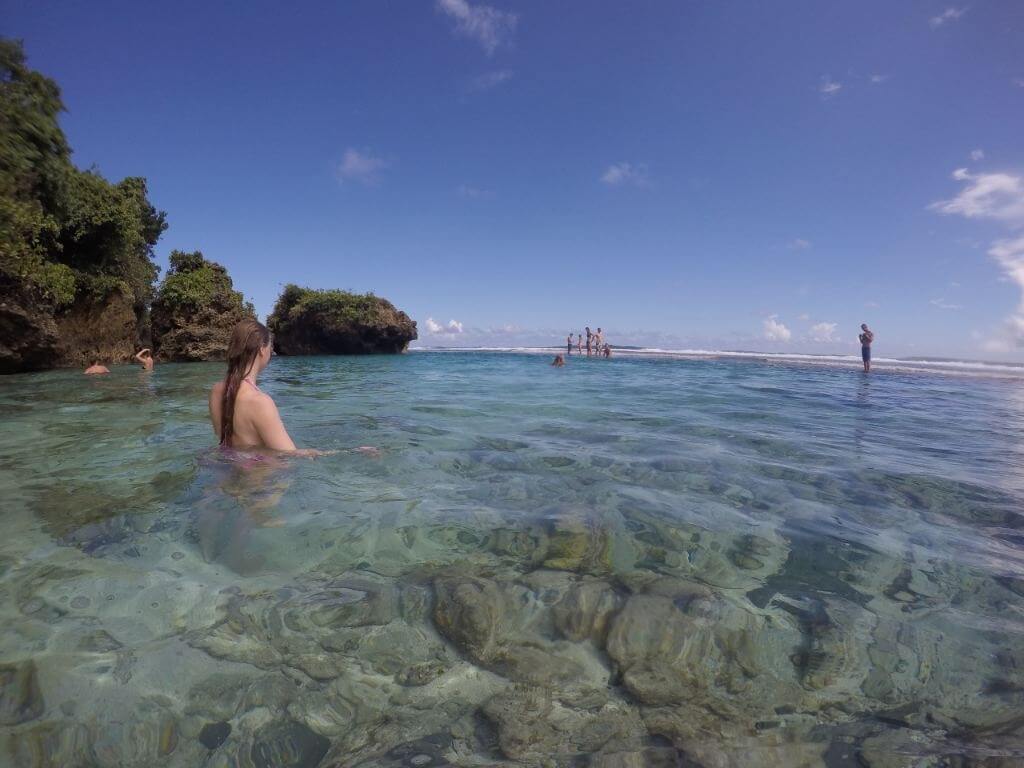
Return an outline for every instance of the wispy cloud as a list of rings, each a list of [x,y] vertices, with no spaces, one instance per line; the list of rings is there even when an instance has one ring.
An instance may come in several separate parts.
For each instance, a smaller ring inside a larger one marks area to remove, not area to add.
[[[833,80],[827,75],[822,77],[822,79],[818,89],[823,98],[830,98],[836,95],[843,87],[841,83]]]
[[[453,319],[449,321],[447,325],[443,325],[435,321],[432,317],[428,317],[425,322],[427,333],[433,335],[457,335],[463,333],[463,324]]]
[[[646,186],[649,182],[646,164],[633,164],[626,162],[611,164],[605,171],[600,178],[602,182],[610,186],[619,186],[629,184],[637,186]]]
[[[972,150],[969,154],[970,159],[977,162],[985,158],[985,153],[981,148]]]
[[[1014,78],[1013,83],[1013,84],[1017,86],[1017,87],[1024,88],[1024,78]]]
[[[951,178],[968,183],[955,198],[930,204],[929,208],[945,214],[955,214],[970,218],[996,219],[1017,227],[1024,225],[1024,182],[1021,177],[1005,173],[989,173],[971,174],[965,167],[954,171]]]
[[[350,147],[345,150],[343,157],[337,169],[337,176],[340,181],[357,181],[364,184],[371,185],[379,183],[381,171],[389,167],[391,161],[375,156],[367,150],[361,151]]]
[[[812,341],[819,342],[834,342],[839,340],[836,336],[837,323],[833,322],[820,322],[811,326],[810,331],[810,337]]]
[[[811,248],[812,244],[810,241],[802,238],[795,238],[787,244],[787,247],[792,250],[805,250]]]
[[[948,7],[940,14],[929,19],[929,24],[934,30],[948,23],[959,20],[968,10],[966,7],[960,8]]]
[[[471,79],[466,87],[467,92],[472,93],[479,93],[491,90],[508,81],[514,76],[514,71],[507,69],[486,72]]]
[[[763,320],[763,335],[766,340],[774,342],[785,342],[791,339],[792,334],[789,328],[779,321],[777,315],[771,315]]]
[[[463,184],[459,186],[457,190],[459,195],[471,199],[488,199],[493,197],[493,193],[489,190],[484,189],[470,185]]]
[[[965,182],[965,186],[955,198],[931,204],[930,209],[946,214],[953,214],[973,219],[989,219],[1001,222],[1013,230],[1024,228],[1024,178],[1007,173],[972,174],[966,169],[957,169],[952,176],[955,180]],[[993,351],[1013,345],[1024,348],[1024,235],[994,241],[987,252],[1003,270],[1005,280],[1016,284],[1021,291],[1021,298],[1016,309],[1006,320],[1005,339],[993,339],[986,349]]]
[[[948,302],[943,298],[939,298],[935,299],[931,299],[929,303],[938,308],[945,310],[959,310],[963,308],[961,305]]]
[[[890,74],[874,74],[869,77],[871,84],[880,84],[886,81],[890,78]]]
[[[472,5],[466,0],[437,0],[437,8],[455,21],[454,30],[456,34],[475,40],[491,56],[501,45],[508,42],[518,23],[518,14],[503,11],[486,5]]]

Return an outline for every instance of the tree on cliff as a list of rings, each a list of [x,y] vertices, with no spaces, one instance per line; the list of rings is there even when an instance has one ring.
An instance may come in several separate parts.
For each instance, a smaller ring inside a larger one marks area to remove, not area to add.
[[[274,336],[274,349],[280,355],[397,353],[404,351],[410,341],[417,338],[416,323],[387,300],[370,294],[358,294],[337,290],[316,290],[289,284],[283,290],[267,323]]]
[[[148,201],[145,178],[129,177],[113,185],[94,170],[80,171],[70,161],[71,150],[57,120],[64,108],[57,84],[27,67],[21,42],[0,38],[0,287],[7,300],[0,308],[0,322],[19,331],[20,339],[0,338],[0,370],[48,367],[65,361],[59,342],[61,313],[95,314],[96,306],[109,307],[115,296],[141,319],[158,273],[151,251],[166,227],[165,215]],[[119,350],[134,345],[134,339],[118,338],[115,345]],[[137,327],[126,331],[122,322],[115,333],[136,335]]]
[[[254,308],[239,291],[234,290],[232,281],[224,267],[214,262],[207,261],[199,251],[188,253],[175,250],[170,254],[168,272],[159,287],[152,305],[151,318],[154,354],[161,359],[191,361],[225,359],[228,345],[233,327],[242,319],[255,316]]]

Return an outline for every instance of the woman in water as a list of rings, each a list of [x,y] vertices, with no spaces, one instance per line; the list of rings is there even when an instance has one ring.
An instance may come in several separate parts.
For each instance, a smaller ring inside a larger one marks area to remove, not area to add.
[[[258,375],[269,363],[272,352],[270,331],[254,319],[239,322],[234,328],[228,349],[228,368],[225,378],[214,386],[209,397],[209,411],[213,427],[221,446],[240,449],[267,449],[309,456],[321,455],[314,449],[298,450],[286,430],[272,398],[259,389],[256,382]]]

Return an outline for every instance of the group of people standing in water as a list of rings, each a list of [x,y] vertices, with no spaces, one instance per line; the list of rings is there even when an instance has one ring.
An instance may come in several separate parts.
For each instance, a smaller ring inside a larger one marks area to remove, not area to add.
[[[585,333],[579,333],[575,341],[572,333],[568,333],[566,352],[568,356],[572,356],[574,348],[580,356],[585,353],[587,357],[596,356],[607,358],[612,357],[612,347],[605,342],[603,330],[599,327],[594,333],[589,327],[585,327]],[[562,354],[557,354],[551,365],[558,367],[564,366],[565,358]]]
[[[590,327],[585,327],[585,333],[579,333],[574,343],[573,333],[569,333],[567,339],[567,354],[572,355],[574,347],[578,354],[584,354],[584,349],[587,356],[597,355],[607,357],[611,357],[611,346],[605,342],[602,329],[598,327],[596,332],[592,332]]]

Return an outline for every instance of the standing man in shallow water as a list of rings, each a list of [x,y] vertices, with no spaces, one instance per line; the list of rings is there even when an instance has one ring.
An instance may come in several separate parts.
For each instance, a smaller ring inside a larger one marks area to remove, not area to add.
[[[571,355],[572,350],[573,346],[573,334],[569,332],[567,339],[567,355]]]
[[[874,338],[874,334],[868,327],[866,323],[861,325],[862,332],[859,336],[862,348],[862,359],[865,372],[870,372],[871,362],[871,345]]]
[[[590,327],[585,327],[586,337],[586,352],[587,356],[591,356],[592,340],[592,333]]]

